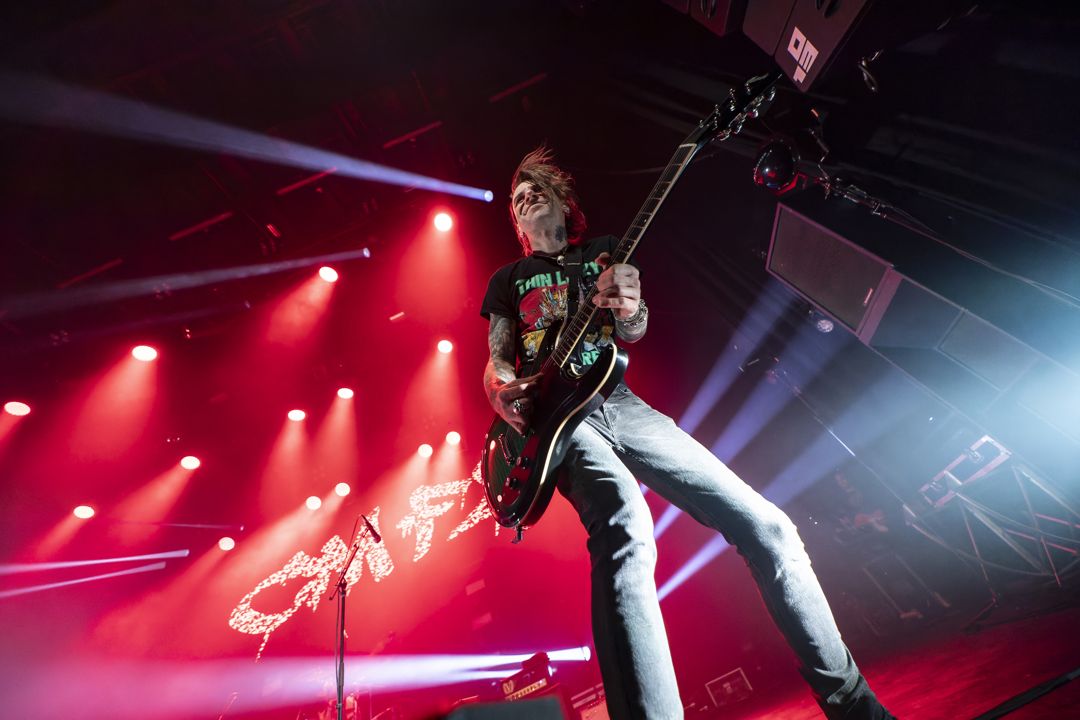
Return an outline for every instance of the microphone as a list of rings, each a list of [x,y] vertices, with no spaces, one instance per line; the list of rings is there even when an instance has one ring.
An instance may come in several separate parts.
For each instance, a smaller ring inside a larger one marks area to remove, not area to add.
[[[363,520],[369,532],[374,539],[377,543],[381,543],[382,539],[380,535],[373,525],[364,514],[359,515]]]

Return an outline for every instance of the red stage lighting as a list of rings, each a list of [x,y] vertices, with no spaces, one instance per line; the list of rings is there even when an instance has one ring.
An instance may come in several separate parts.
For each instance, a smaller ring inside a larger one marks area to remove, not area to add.
[[[418,449],[418,453],[421,457],[426,458],[430,458],[433,454],[433,449],[431,445],[425,443],[420,445]]]
[[[158,353],[156,349],[147,345],[138,345],[132,349],[132,356],[136,359],[145,362],[149,362],[154,360],[158,357]]]
[[[339,496],[343,497],[348,495],[351,491],[351,488],[349,484],[344,482],[339,482],[335,487],[335,493]]]
[[[287,415],[288,419],[295,422],[299,422],[303,421],[306,417],[306,413],[302,410],[298,409],[294,409],[289,411]]]
[[[329,283],[336,282],[339,278],[337,271],[328,266],[322,266],[318,272],[320,278]]]
[[[308,509],[312,510],[316,510],[320,508],[322,503],[321,499],[317,496],[311,496],[304,502]]]
[[[4,404],[4,408],[5,412],[14,416],[23,416],[28,415],[31,411],[30,405],[16,401],[10,401]]]
[[[236,543],[234,539],[230,537],[222,537],[218,542],[218,546],[221,550],[225,551],[229,551],[235,548]]]
[[[337,397],[344,399],[352,399],[354,396],[354,391],[349,388],[341,387],[337,392]]]
[[[437,348],[440,353],[446,354],[450,353],[453,349],[453,344],[450,340],[445,339],[438,341]]]
[[[434,225],[437,230],[441,232],[448,232],[453,226],[453,219],[447,212],[439,212],[434,217]]]
[[[446,436],[446,442],[451,445],[457,445],[461,442],[461,437],[459,433],[455,431],[449,431]]]
[[[73,511],[74,516],[81,519],[88,519],[93,517],[96,511],[91,507],[87,505],[81,505],[76,507]]]
[[[179,461],[182,468],[189,470],[194,470],[200,467],[201,461],[197,457],[188,455],[190,456],[185,456]]]

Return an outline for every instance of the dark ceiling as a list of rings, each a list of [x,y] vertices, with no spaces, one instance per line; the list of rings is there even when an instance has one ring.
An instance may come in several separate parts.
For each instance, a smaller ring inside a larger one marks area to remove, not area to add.
[[[32,4],[6,10],[3,58],[9,68],[364,159],[500,191],[516,156],[546,138],[595,197],[606,176],[663,165],[669,148],[734,80],[771,67],[766,56],[738,32],[721,38],[661,2],[371,2],[364,0],[222,3],[94,2]],[[385,242],[388,228],[431,200],[396,188],[337,178],[283,196],[274,192],[312,174],[308,171],[70,129],[43,128],[24,122],[2,124],[5,185],[0,333],[6,346],[27,349],[67,341],[83,327],[157,315],[163,320],[222,302],[222,294],[188,293],[181,304],[164,285],[149,306],[144,298],[80,313],[29,311],[39,293],[323,253]],[[1075,16],[1052,5],[1019,8],[993,3],[885,54],[875,65],[883,90],[875,97],[843,68],[812,97],[784,89],[770,122],[788,131],[811,104],[823,114],[833,165],[873,186],[886,182],[894,192],[941,197],[1075,249],[1077,170],[1080,148],[1074,129],[1080,85]],[[773,127],[757,124],[729,148],[746,156]],[[267,290],[249,286],[229,297],[237,307],[265,296]],[[621,225],[623,216],[614,211],[600,219]],[[60,307],[86,303],[78,293]],[[742,240],[761,248],[767,237]],[[196,228],[229,212],[228,219]]]

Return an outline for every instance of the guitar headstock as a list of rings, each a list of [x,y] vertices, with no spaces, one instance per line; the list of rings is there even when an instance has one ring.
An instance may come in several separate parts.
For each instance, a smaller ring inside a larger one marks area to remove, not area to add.
[[[758,117],[766,104],[775,98],[775,85],[783,75],[779,70],[753,77],[732,88],[727,99],[716,105],[711,113],[699,123],[697,127],[686,140],[695,144],[703,144],[713,140],[723,141],[740,132],[745,121]]]

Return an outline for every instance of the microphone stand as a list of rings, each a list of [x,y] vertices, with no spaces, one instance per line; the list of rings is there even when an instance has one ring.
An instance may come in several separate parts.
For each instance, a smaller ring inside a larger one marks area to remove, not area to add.
[[[368,530],[376,542],[381,542],[381,538],[369,521],[361,515],[354,524],[352,535],[354,539],[352,545],[339,574],[333,591],[327,599],[332,600],[337,598],[337,625],[336,634],[337,638],[336,659],[337,720],[343,720],[344,683],[345,679],[345,643],[346,639],[345,618],[345,602],[347,594],[347,574],[359,550],[360,538],[356,531],[362,517]]]

